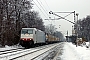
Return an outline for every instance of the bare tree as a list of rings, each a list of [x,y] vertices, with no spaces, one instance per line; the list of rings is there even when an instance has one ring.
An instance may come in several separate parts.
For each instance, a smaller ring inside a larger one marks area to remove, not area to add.
[[[32,6],[31,0],[30,1],[26,0],[0,0],[0,24],[1,22],[0,27],[0,38],[1,36],[0,41],[2,46],[3,44],[3,46],[7,44],[8,45],[15,44],[16,42],[14,41],[18,41],[18,40],[16,36],[20,37],[19,36],[19,32],[21,28],[21,23],[20,23],[22,19],[21,17],[25,12],[29,11],[32,7],[31,4]]]
[[[47,33],[54,34],[55,30],[55,26],[51,24],[49,26],[48,24],[45,28],[45,32]]]
[[[90,20],[90,16],[85,17],[87,18],[80,19],[78,25],[79,25],[78,28],[78,35],[79,37],[83,37],[83,38],[87,39],[88,42],[90,39],[90,22],[89,24]]]
[[[39,29],[43,31],[45,30],[44,24],[41,18],[40,17],[38,12],[32,11],[28,11],[28,12],[24,14],[23,18],[24,24],[25,26],[22,27],[31,27]]]

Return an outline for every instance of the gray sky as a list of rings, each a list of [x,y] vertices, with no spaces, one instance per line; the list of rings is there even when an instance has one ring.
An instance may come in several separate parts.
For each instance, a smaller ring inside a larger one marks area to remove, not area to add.
[[[62,31],[62,32],[65,36],[68,29],[69,33],[70,36],[72,33],[72,26],[73,24],[65,20],[61,19],[57,21],[58,20],[52,21],[45,20],[43,19],[48,19],[50,16],[52,19],[55,18],[59,18],[53,15],[50,15],[49,12],[49,11],[58,12],[71,12],[76,11],[74,12],[79,13],[79,19],[81,19],[87,16],[88,15],[90,15],[90,0],[32,0],[35,2],[33,2],[35,5],[33,7],[34,10],[39,12],[39,14],[44,21],[44,23],[45,25],[53,23],[52,24],[56,26],[54,27],[56,27],[58,31]],[[72,14],[69,16],[65,18],[68,19],[73,22],[74,20],[73,14]],[[68,14],[62,13],[63,14],[59,13],[57,14],[61,16],[62,16],[62,17],[66,15]],[[60,27],[59,29],[59,25],[61,25]]]

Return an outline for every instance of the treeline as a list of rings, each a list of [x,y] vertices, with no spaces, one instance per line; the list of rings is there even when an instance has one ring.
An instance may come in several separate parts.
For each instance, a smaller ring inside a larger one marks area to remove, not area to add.
[[[22,27],[34,27],[39,29],[43,31],[45,30],[44,24],[38,13],[39,12],[31,11],[31,10],[34,4],[33,5],[32,0],[0,0],[0,44],[1,46],[10,45],[14,45],[18,43],[19,41],[20,35],[20,31]]]
[[[78,30],[77,28],[78,31],[77,30],[78,33],[78,37],[82,37],[86,39],[88,41],[90,41],[90,15],[82,19],[79,19],[77,22],[78,26]]]

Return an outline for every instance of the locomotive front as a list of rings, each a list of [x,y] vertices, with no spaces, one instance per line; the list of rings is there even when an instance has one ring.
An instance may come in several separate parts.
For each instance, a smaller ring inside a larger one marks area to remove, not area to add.
[[[26,47],[28,46],[29,47],[33,45],[34,44],[33,37],[33,29],[22,28],[21,32],[20,43],[21,46]]]

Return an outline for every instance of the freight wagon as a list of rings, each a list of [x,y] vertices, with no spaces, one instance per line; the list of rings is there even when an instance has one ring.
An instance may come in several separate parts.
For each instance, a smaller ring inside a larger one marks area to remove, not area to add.
[[[46,43],[50,43],[59,42],[60,41],[59,38],[50,34],[46,34]]]

